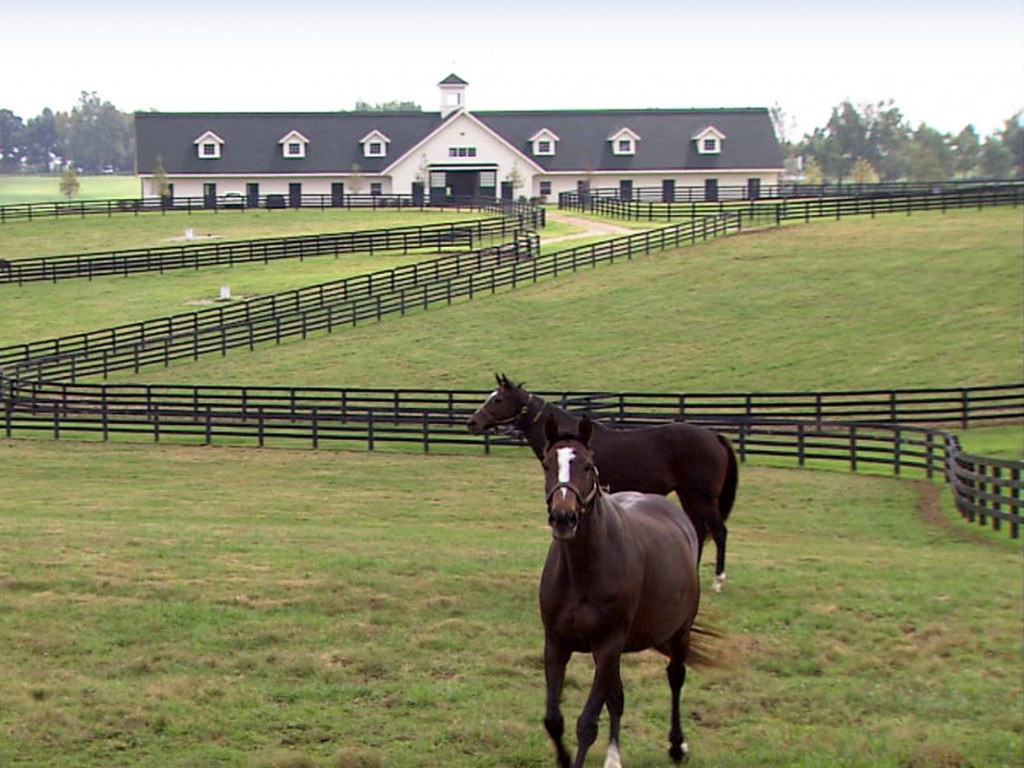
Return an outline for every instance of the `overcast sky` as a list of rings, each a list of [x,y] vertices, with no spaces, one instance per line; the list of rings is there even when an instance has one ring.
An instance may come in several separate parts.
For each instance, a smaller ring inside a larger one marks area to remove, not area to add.
[[[430,112],[439,109],[438,82],[453,71],[470,83],[466,102],[470,110],[745,107],[779,105],[792,121],[788,139],[825,125],[833,107],[847,99],[858,105],[892,99],[909,121],[956,133],[969,122],[987,136],[1024,105],[1024,2],[1020,0],[863,0],[853,3],[801,0],[710,2],[701,0],[522,0],[513,3],[482,0],[335,0],[220,0],[141,3],[136,0],[39,0],[12,4],[0,18],[0,106],[27,120],[44,109],[69,110],[86,90],[124,111],[327,111],[353,108],[356,101],[412,100]]]

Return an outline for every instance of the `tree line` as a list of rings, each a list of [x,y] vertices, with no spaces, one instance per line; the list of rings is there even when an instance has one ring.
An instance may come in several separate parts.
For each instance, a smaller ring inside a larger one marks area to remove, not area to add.
[[[870,183],[882,181],[900,181],[923,182],[962,179],[1024,179],[1024,114],[1019,112],[1005,120],[1003,128],[986,137],[980,136],[972,124],[968,124],[957,134],[943,133],[923,123],[913,128],[892,101],[855,105],[847,100],[833,108],[828,122],[796,142],[785,141],[787,117],[778,106],[771,110],[776,130],[796,172],[808,183]]]
[[[1006,120],[1003,128],[983,138],[970,123],[955,135],[943,133],[923,123],[913,128],[892,101],[855,105],[847,100],[833,108],[828,122],[795,142],[787,140],[787,115],[778,105],[771,110],[776,132],[789,159],[790,170],[810,184],[885,181],[943,181],[974,178],[993,179],[1024,179],[1024,117],[1020,111]],[[26,121],[9,109],[0,108],[0,173],[59,172],[72,165],[79,173],[130,172],[134,167],[134,115],[123,112],[93,92],[82,92],[78,103],[71,110],[57,113],[48,108]],[[372,104],[359,100],[354,108],[356,112],[422,111],[414,101],[394,101]]]

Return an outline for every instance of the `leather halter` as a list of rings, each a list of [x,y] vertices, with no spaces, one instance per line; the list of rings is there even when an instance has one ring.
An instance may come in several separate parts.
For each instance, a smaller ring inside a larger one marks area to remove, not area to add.
[[[536,422],[539,420],[544,410],[544,403],[542,399],[532,393],[529,393],[527,400],[513,415],[505,419],[498,421],[494,421],[494,426],[503,426],[516,423],[527,416],[531,405],[535,399],[541,402],[542,406],[532,421]]]
[[[594,478],[594,483],[588,494],[584,495],[577,485],[568,481],[558,483],[548,492],[546,500],[548,508],[551,509],[551,502],[553,497],[557,491],[565,489],[571,491],[579,503],[581,513],[588,511],[592,506],[600,491],[600,486],[598,470],[596,466],[591,467]]]

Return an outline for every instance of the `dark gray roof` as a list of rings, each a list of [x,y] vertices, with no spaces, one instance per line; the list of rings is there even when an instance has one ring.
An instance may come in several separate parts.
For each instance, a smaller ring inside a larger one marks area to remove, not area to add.
[[[468,85],[468,82],[453,73],[440,81],[439,85]]]
[[[441,124],[440,114],[419,112],[373,113],[346,112],[328,113],[136,113],[137,173],[151,173],[157,156],[161,157],[166,171],[171,174],[194,173],[272,173],[305,174],[348,172],[355,164],[368,173],[379,172]],[[200,159],[193,141],[207,131],[212,131],[225,141],[222,157],[214,161]],[[294,129],[310,140],[304,158],[284,158],[278,141]],[[390,140],[386,158],[365,158],[360,140],[374,130],[379,130]]]
[[[532,158],[537,164],[550,171],[575,171],[589,166],[596,171],[684,169],[766,169],[783,167],[783,158],[767,109],[746,109],[678,110],[628,110],[513,112],[473,112],[475,116],[505,138],[510,144],[529,155],[532,150],[529,139],[542,129],[549,129],[560,138],[555,156]],[[711,125],[725,135],[720,155],[699,155],[693,137]],[[624,127],[639,135],[635,156],[613,156],[609,137]]]
[[[366,173],[380,172],[444,123],[439,113],[414,112],[396,113],[166,113],[144,112],[136,114],[137,173],[151,174],[156,157],[161,156],[167,173],[311,174],[347,172],[356,164]],[[599,171],[771,169],[783,167],[783,154],[775,138],[768,110],[762,108],[683,110],[507,111],[471,112],[473,116],[547,171]],[[225,140],[222,157],[215,161],[200,159],[193,141],[209,130]],[[711,125],[725,135],[720,154],[699,155],[693,137]],[[609,136],[626,127],[639,135],[635,156],[613,156]],[[284,158],[278,141],[294,129],[309,139],[306,158]],[[560,137],[555,156],[533,157],[529,139],[544,128]],[[365,158],[360,140],[376,129],[391,139],[386,158]]]

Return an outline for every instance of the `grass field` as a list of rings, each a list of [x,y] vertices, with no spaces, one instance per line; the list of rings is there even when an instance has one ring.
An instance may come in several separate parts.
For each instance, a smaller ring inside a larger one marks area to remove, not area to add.
[[[656,254],[558,280],[408,318],[394,318],[313,340],[145,372],[140,380],[156,382],[341,386],[488,387],[496,370],[539,388],[626,391],[778,391],[999,384],[1019,380],[1024,363],[1022,224],[1020,211],[993,211],[825,222],[740,236],[688,249]],[[38,284],[0,293],[0,307],[8,321],[0,334],[5,343],[97,327],[194,309],[193,301],[215,297],[219,286],[229,283],[235,296],[267,293],[345,273],[343,259],[294,263],[56,285]]]
[[[294,768],[535,767],[554,765],[542,726],[543,688],[535,585],[548,543],[540,470],[530,455],[414,455],[0,440],[4,483],[0,509],[0,765]],[[1021,212],[988,211],[811,224],[713,243],[306,342],[147,373],[147,380],[486,388],[497,369],[537,387],[721,391],[1007,383],[1021,376]],[[1019,541],[954,520],[945,488],[910,481],[746,465],[731,523],[729,581],[723,594],[705,594],[706,618],[724,631],[720,668],[693,671],[683,695],[693,767],[996,768],[1024,762],[1024,562]],[[179,311],[227,278],[168,275],[0,289],[3,344]],[[666,766],[667,692],[661,660],[645,653],[625,664],[624,764],[638,768]],[[314,261],[229,271],[234,294],[278,290],[325,268]],[[572,723],[589,686],[590,664],[578,658],[571,666],[564,713]],[[604,749],[595,749],[587,766],[601,766]]]
[[[67,197],[60,193],[60,174],[46,176],[24,175],[0,175],[0,205],[7,205],[23,203],[59,202],[67,201]],[[106,175],[78,176],[79,191],[71,200],[97,200],[138,198],[140,193],[140,182],[135,176]]]
[[[0,636],[5,684],[0,691],[0,764],[11,766],[238,766],[350,768],[354,766],[546,766],[553,764],[541,725],[543,687],[534,589],[548,541],[539,469],[534,460],[87,445],[52,443],[1,443],[7,510],[0,520]],[[966,528],[940,528],[921,517],[922,487],[879,478],[746,467],[732,530],[730,580],[723,595],[704,595],[709,618],[728,634],[720,649],[725,668],[693,672],[683,696],[694,766],[992,767],[1020,765],[1022,588],[1019,544]],[[623,747],[628,766],[666,766],[667,689],[658,657],[644,654],[625,664],[627,706]],[[572,723],[589,685],[589,663],[580,658],[571,665],[565,712]]]

